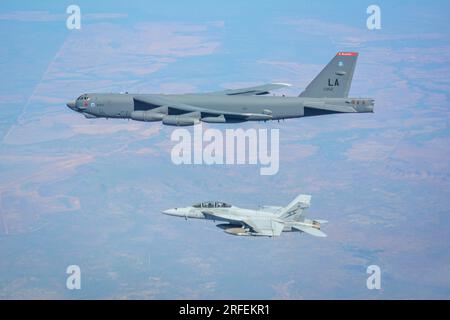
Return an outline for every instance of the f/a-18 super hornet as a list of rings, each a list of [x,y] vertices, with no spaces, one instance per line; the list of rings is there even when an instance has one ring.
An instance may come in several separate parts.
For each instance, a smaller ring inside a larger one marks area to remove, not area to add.
[[[286,207],[268,206],[261,207],[257,210],[245,209],[234,206],[223,202],[213,201],[196,204],[190,207],[174,208],[163,211],[164,214],[180,217],[202,219],[223,222],[216,226],[230,234],[241,236],[270,236],[268,237],[280,236],[282,232],[303,232],[318,237],[326,237],[326,234],[321,231],[321,225],[328,222],[324,220],[311,220],[306,218],[306,213],[310,205],[311,195],[299,195],[290,203]]]
[[[166,125],[179,126],[185,126],[194,125],[200,122],[213,123],[235,123],[249,121],[266,121],[340,113],[356,113],[373,112],[374,100],[370,98],[349,98],[348,96],[358,55],[356,52],[339,52],[298,97],[274,96],[264,96],[274,90],[289,86],[288,84],[274,83],[253,87],[204,93],[188,94],[135,94],[93,93],[80,95],[76,101],[68,102],[67,106],[73,110],[83,114],[88,118],[122,118],[148,122],[159,121]]]

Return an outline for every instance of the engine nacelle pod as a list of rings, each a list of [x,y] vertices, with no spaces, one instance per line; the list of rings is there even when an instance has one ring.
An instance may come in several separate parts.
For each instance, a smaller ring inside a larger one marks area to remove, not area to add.
[[[130,117],[132,120],[149,122],[157,121],[161,121],[165,115],[164,114],[147,111],[133,111],[130,116]]]
[[[169,115],[163,117],[162,122],[164,125],[175,126],[189,126],[197,124],[201,121],[200,120],[196,118],[179,115]]]
[[[226,121],[224,115],[219,115],[221,116],[213,117],[205,117],[201,119],[202,122],[209,123],[225,123]]]

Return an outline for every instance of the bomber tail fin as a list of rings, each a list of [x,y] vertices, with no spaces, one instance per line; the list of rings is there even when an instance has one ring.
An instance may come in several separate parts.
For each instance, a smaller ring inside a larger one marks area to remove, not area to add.
[[[300,97],[321,98],[347,98],[349,93],[358,55],[358,52],[338,52],[334,58],[329,63],[315,78],[300,95]]]

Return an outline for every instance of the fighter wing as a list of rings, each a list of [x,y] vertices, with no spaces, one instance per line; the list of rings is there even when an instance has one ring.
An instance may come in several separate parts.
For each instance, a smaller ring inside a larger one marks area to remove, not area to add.
[[[279,236],[282,232],[284,227],[284,223],[280,220],[271,218],[266,218],[246,217],[221,213],[214,212],[210,211],[202,211],[202,213],[212,219],[216,218],[221,220],[225,220],[231,223],[238,223],[246,225],[252,229],[257,235],[266,236]]]
[[[242,88],[234,89],[229,89],[221,91],[205,93],[205,94],[214,95],[263,95],[271,93],[269,92],[271,91],[291,86],[290,84],[280,83],[269,83],[271,84],[267,84],[251,87]]]
[[[218,123],[222,118],[224,123],[226,118],[230,118],[240,120],[269,120],[273,117],[267,114],[249,113],[240,113],[204,108],[173,101],[170,98],[158,95],[154,95],[150,96],[142,96],[134,97],[135,102],[137,102],[140,110],[156,112],[157,113],[163,113],[169,115],[184,115],[190,117],[205,118],[206,122],[217,120]]]
[[[283,207],[277,206],[260,206],[259,209],[261,211],[273,213],[279,213],[282,208],[283,210]]]

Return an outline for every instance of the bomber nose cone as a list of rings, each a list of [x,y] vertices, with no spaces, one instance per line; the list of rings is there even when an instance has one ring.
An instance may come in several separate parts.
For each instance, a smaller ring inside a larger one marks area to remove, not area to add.
[[[70,101],[65,104],[70,108],[73,109],[76,107],[76,101]]]

